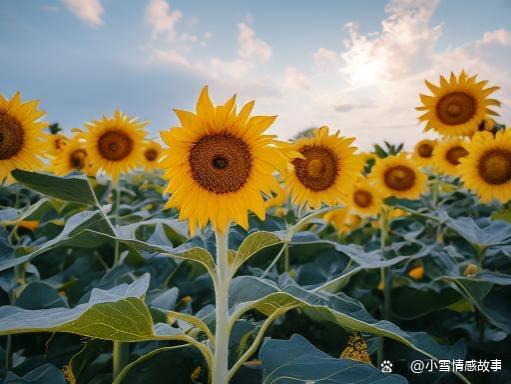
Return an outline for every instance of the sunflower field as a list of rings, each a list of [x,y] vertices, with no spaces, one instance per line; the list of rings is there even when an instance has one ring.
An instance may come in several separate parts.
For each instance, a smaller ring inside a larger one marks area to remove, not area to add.
[[[237,108],[235,97],[215,106],[205,86],[198,98],[195,111],[175,110],[180,125],[161,132],[161,141],[147,139],[146,123],[117,111],[64,134],[56,125],[48,126],[36,101],[23,101],[20,94],[0,98],[0,377],[2,384],[27,383],[61,384],[210,383],[217,384],[368,383],[511,383],[511,131],[496,118],[500,102],[490,97],[497,88],[462,71],[426,84],[428,94],[420,94],[419,119],[431,133],[408,151],[398,144],[375,145],[370,153],[357,149],[356,140],[325,126],[308,131],[288,142],[266,132],[277,116],[253,116],[254,101]]]

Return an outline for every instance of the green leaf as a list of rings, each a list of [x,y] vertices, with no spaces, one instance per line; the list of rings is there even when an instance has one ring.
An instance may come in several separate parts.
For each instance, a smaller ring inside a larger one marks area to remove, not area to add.
[[[280,238],[275,234],[270,232],[263,231],[259,231],[251,234],[244,239],[240,246],[232,264],[232,270],[233,276],[241,265],[247,261],[256,254],[260,251],[264,249],[280,243],[282,242]]]
[[[66,384],[67,382],[64,377],[63,372],[54,366],[50,364],[45,364],[36,368],[22,377],[20,377],[15,374],[11,372],[8,372],[2,384],[35,384],[33,383],[42,384]]]
[[[456,219],[451,218],[442,211],[441,213],[442,219],[446,221],[447,226],[456,232],[471,244],[488,247],[503,245],[509,245],[511,242],[511,223],[504,221],[494,221],[486,219],[482,219],[477,222],[469,217],[460,217]]]
[[[0,271],[4,270],[23,263],[30,260],[43,253],[60,246],[68,246],[89,247],[94,248],[98,246],[98,240],[104,239],[105,234],[102,232],[109,233],[113,233],[106,221],[99,211],[86,211],[75,214],[68,219],[62,231],[53,239],[44,243],[38,248],[33,250],[29,247],[29,253],[23,256],[16,257],[12,257],[12,254],[2,255],[0,258]],[[0,241],[0,247],[9,247],[2,241]],[[86,231],[92,228],[97,231]],[[95,235],[99,233],[100,237]]]
[[[375,383],[388,384],[406,384],[407,380],[399,375],[383,373],[378,369],[366,363],[348,359],[337,359],[323,352],[315,347],[303,337],[299,335],[294,335],[288,340],[280,340],[268,339],[263,343],[259,356],[263,363],[263,384],[282,384],[289,383],[291,377],[293,382],[336,384],[371,384]]]
[[[292,280],[284,276],[279,288],[270,283],[253,277],[249,280],[243,277],[235,278],[236,286],[252,286],[246,301],[239,293],[232,309],[234,319],[238,319],[247,311],[256,310],[268,317],[278,311],[282,312],[294,308],[300,308],[316,321],[326,321],[335,323],[350,331],[357,331],[390,338],[396,340],[413,349],[431,358],[449,358],[453,347],[447,346],[441,346],[434,341],[432,337],[425,333],[411,332],[405,332],[389,321],[374,319],[359,302],[341,293],[334,295],[326,293],[310,292],[300,287]],[[261,297],[256,300],[254,292],[259,292]],[[258,282],[261,288],[257,290],[256,286]],[[274,292],[268,293],[273,286]],[[465,356],[454,356],[459,359]],[[459,377],[466,381],[462,376],[458,374]]]
[[[149,340],[154,335],[152,320],[149,311],[141,298],[145,295],[149,282],[149,274],[146,274],[131,284],[124,284],[107,291],[99,289],[92,289],[90,300],[71,309],[65,308],[58,308],[35,310],[27,310],[12,306],[6,306],[0,307],[0,335],[34,332],[67,332],[102,339],[125,341]]]
[[[20,170],[17,169],[12,172],[12,176],[18,181],[22,183],[29,188],[42,194],[63,200],[76,202],[85,204],[96,205],[97,201],[93,191],[85,175],[70,175],[65,177],[61,177],[45,174]]]
[[[191,377],[195,370],[200,369],[199,382],[207,382],[207,377],[208,373],[203,360],[197,350],[187,345],[181,345],[179,346],[159,348],[145,355],[128,365],[115,380],[113,384],[135,384],[146,383],[157,384],[180,383],[191,383]]]

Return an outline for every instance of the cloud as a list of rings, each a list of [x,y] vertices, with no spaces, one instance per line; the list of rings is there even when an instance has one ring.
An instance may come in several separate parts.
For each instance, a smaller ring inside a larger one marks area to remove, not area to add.
[[[262,63],[265,63],[269,61],[272,55],[272,49],[270,45],[266,42],[260,39],[255,36],[255,30],[251,28],[245,23],[241,23],[237,25],[239,29],[238,44],[239,42],[238,54],[241,59],[258,61]]]
[[[176,36],[175,26],[182,17],[182,12],[179,10],[170,11],[170,7],[166,0],[151,0],[145,10],[145,20],[152,28],[152,38],[156,38],[165,32],[170,40],[174,40]]]
[[[291,88],[304,89],[306,90],[311,88],[311,83],[307,75],[296,68],[291,66],[286,68],[284,72],[284,77],[283,86]]]
[[[334,51],[323,47],[319,47],[313,55],[313,59],[316,66],[319,71],[323,72],[338,66],[339,64],[339,58],[338,54]]]
[[[102,15],[105,12],[101,4],[100,0],[61,0],[68,10],[74,14],[80,19],[87,24],[93,27],[97,27],[103,24]]]

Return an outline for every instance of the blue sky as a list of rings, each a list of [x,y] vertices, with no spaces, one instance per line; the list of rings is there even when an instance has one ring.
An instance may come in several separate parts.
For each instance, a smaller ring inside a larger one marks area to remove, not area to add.
[[[0,5],[0,92],[9,96],[20,89],[23,98],[39,98],[50,122],[59,121],[67,130],[118,108],[150,122],[151,137],[177,123],[171,108],[192,108],[201,86],[208,84],[213,98],[218,104],[235,92],[243,102],[256,98],[256,113],[280,115],[272,131],[287,139],[304,128],[327,125],[349,136],[356,136],[362,148],[380,140],[403,141],[410,145],[422,135],[413,107],[418,104],[418,92],[425,92],[423,79],[437,80],[439,74],[466,69],[503,88],[496,96],[503,102],[500,121],[508,124],[511,116],[511,33],[510,28],[511,0],[469,1],[392,0],[340,1],[232,1],[228,2],[156,0],[3,0]]]

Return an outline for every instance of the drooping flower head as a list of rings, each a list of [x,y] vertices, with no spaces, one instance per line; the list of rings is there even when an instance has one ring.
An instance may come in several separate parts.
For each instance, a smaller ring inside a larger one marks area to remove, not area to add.
[[[102,120],[95,120],[85,125],[88,130],[85,135],[86,141],[86,151],[91,163],[91,172],[95,173],[102,171],[117,181],[121,173],[125,173],[134,168],[142,163],[143,155],[143,143],[146,133],[144,129],[148,122],[140,122],[135,118],[131,118],[118,110],[115,110],[113,117],[103,116]]]
[[[263,134],[275,120],[276,116],[250,116],[255,101],[248,102],[238,113],[235,107],[235,95],[223,105],[213,106],[208,94],[208,88],[204,87],[199,97],[195,113],[182,110],[175,110],[181,125],[161,134],[164,141],[169,147],[165,152],[166,157],[161,164],[169,181],[166,191],[170,193],[170,198],[165,207],[177,207],[180,219],[187,219],[192,233],[199,227],[204,227],[210,221],[215,229],[222,232],[226,230],[230,222],[233,221],[248,229],[248,210],[253,212],[264,221],[266,205],[262,195],[271,196],[271,191],[279,191],[279,185],[273,174],[277,169],[281,170],[285,168],[289,159],[279,147],[280,143],[275,140],[275,136]]]
[[[440,142],[435,149],[433,155],[433,161],[436,167],[441,173],[452,176],[459,176],[459,168],[460,160],[469,153],[466,148],[466,141],[461,139],[452,139]]]
[[[481,132],[474,135],[471,141],[465,146],[469,154],[460,160],[459,170],[464,186],[476,192],[483,202],[488,202],[494,199],[504,203],[511,199],[511,129],[497,132],[495,136],[488,132]]]
[[[426,175],[420,171],[415,162],[408,158],[404,152],[400,154],[386,157],[377,161],[371,173],[370,178],[380,193],[384,198],[392,196],[409,199],[417,199],[425,191],[427,179]]]
[[[289,188],[295,204],[302,206],[306,205],[312,208],[319,208],[322,204],[335,205],[345,200],[362,170],[363,164],[363,159],[354,153],[357,148],[351,145],[355,139],[339,137],[339,132],[330,135],[328,127],[324,126],[314,131],[314,136],[299,139],[293,145],[294,149],[304,157],[293,159],[292,168],[286,175],[285,181]]]
[[[10,184],[13,180],[10,172],[16,168],[26,170],[34,170],[39,169],[42,165],[40,157],[44,155],[46,148],[43,139],[43,130],[48,124],[39,120],[46,113],[37,109],[39,101],[35,100],[22,103],[19,91],[9,100],[0,94],[0,183],[5,181]]]
[[[476,81],[477,74],[470,77],[462,70],[458,77],[451,72],[450,79],[440,76],[440,82],[439,86],[433,84],[426,80],[426,85],[433,95],[427,95],[421,94],[420,98],[423,105],[415,109],[425,112],[418,120],[426,122],[425,131],[432,129],[445,136],[469,136],[476,132],[482,121],[489,115],[497,115],[497,113],[490,108],[493,106],[500,106],[500,101],[488,98],[489,95],[499,89],[499,87],[484,88],[489,81]]]

